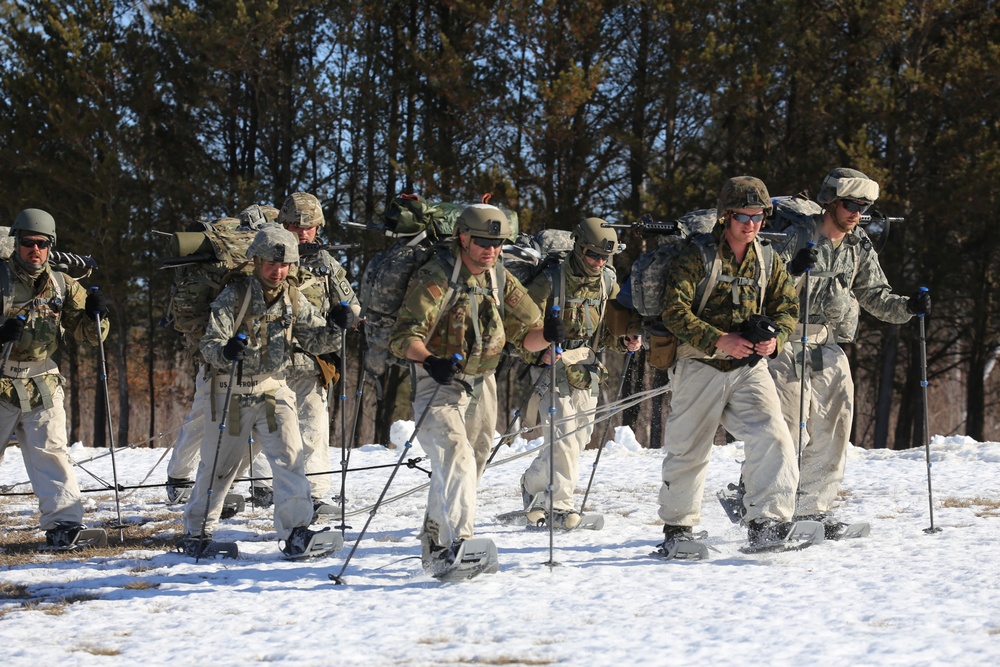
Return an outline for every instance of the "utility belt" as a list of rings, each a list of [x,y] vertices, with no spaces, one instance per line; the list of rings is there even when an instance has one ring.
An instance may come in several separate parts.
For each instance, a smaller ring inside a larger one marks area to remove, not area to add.
[[[269,433],[277,431],[275,412],[276,401],[275,392],[286,386],[284,372],[265,374],[234,376],[232,391],[228,408],[228,433],[233,436],[238,436],[241,430],[240,417],[241,400],[250,397],[259,398],[266,404],[266,415]],[[216,414],[216,397],[226,395],[229,391],[229,375],[216,372],[211,378],[211,421],[216,422],[218,418]]]
[[[800,323],[796,325],[790,338],[795,342],[800,342],[804,335],[808,340],[808,344],[825,345],[833,339],[833,334],[830,325],[826,324],[812,324],[804,325]]]
[[[58,373],[58,367],[54,360],[50,358],[36,361],[8,361],[2,372],[3,377],[10,378],[26,379],[54,373]]]

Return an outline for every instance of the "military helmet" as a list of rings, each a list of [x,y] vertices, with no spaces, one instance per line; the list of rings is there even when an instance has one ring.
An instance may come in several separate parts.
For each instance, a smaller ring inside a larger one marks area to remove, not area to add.
[[[584,220],[577,224],[572,233],[572,237],[575,242],[575,249],[582,256],[587,250],[608,256],[613,255],[618,249],[618,238],[615,229],[603,226],[607,224],[603,219],[592,217]]]
[[[259,257],[263,260],[288,263],[297,263],[299,259],[299,245],[297,236],[277,224],[266,224],[258,230],[246,253],[247,258]]]
[[[763,210],[766,216],[770,216],[773,208],[770,196],[765,185],[760,179],[750,176],[739,176],[728,179],[722,188],[717,206],[717,210],[720,217],[727,211],[737,209],[751,209],[758,208]]]
[[[279,214],[279,210],[275,206],[254,204],[244,209],[239,213],[240,229],[251,230],[259,230],[264,224],[276,222]]]
[[[9,236],[17,236],[19,232],[23,234],[36,234],[50,237],[54,246],[56,242],[56,231],[55,222],[53,216],[47,212],[43,210],[35,208],[29,208],[21,211],[16,217],[10,228]]]
[[[466,207],[457,218],[455,227],[456,233],[466,233],[472,236],[477,237],[500,239],[508,239],[511,235],[511,224],[506,214],[497,207],[487,204],[473,204]]]
[[[298,192],[289,196],[284,202],[277,217],[277,222],[282,225],[292,225],[307,229],[323,226],[325,222],[322,206],[318,198],[311,194],[302,192]]]
[[[876,201],[879,195],[879,184],[860,171],[848,168],[836,168],[825,177],[816,198],[817,203],[825,206],[841,199],[848,199],[863,202],[870,205]]]

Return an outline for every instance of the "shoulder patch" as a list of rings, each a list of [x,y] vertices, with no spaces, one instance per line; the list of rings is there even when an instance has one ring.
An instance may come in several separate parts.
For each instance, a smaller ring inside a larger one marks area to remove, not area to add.
[[[505,299],[505,304],[511,308],[516,308],[523,299],[527,292],[523,289],[513,289],[507,295]]]
[[[431,282],[433,283],[428,284],[426,288],[428,292],[435,300],[442,298],[443,292],[440,286],[435,282]]]

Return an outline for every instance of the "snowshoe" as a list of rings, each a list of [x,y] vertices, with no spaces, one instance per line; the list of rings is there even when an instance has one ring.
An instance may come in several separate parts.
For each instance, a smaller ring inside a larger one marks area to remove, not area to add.
[[[328,516],[334,516],[339,517],[341,514],[341,506],[336,498],[331,502],[316,498],[312,498],[314,511],[313,516],[313,523],[317,522],[321,517]]]
[[[747,554],[803,549],[824,540],[824,525],[817,521],[801,521],[783,522],[771,519],[761,519],[750,522],[748,527],[749,545],[739,550]]]
[[[340,533],[330,531],[329,526],[320,531],[314,531],[306,527],[296,527],[285,541],[285,545],[281,549],[285,560],[300,560],[324,557],[337,551],[343,547],[344,539]]]
[[[430,569],[434,578],[446,582],[462,581],[470,579],[484,573],[491,574],[496,573],[499,569],[498,553],[494,542],[488,538],[473,538],[463,541],[456,541],[448,548],[432,549]]]
[[[238,546],[233,542],[215,542],[210,535],[202,536],[192,536],[187,534],[175,543],[175,550],[185,555],[197,559],[215,559],[219,557],[233,559],[237,559],[239,555]]]
[[[55,527],[46,531],[46,547],[57,550],[74,550],[87,547],[107,547],[108,543],[106,530],[97,528],[89,529],[78,523],[70,522],[58,522]]]
[[[804,520],[821,522],[824,526],[824,536],[826,540],[833,540],[850,539],[866,537],[870,533],[871,525],[867,522],[858,522],[850,524],[838,521],[828,514],[814,514],[795,517],[794,520],[799,521]]]
[[[265,486],[252,486],[250,500],[251,504],[255,507],[265,509],[271,507],[273,504],[273,491],[271,487]]]
[[[228,519],[234,517],[245,509],[245,499],[242,495],[233,493],[227,493],[224,499],[224,503],[220,515],[220,519]]]
[[[174,478],[168,476],[165,488],[168,505],[176,505],[185,504],[189,499],[194,485],[194,481],[186,478]]]
[[[747,512],[743,502],[745,493],[745,489],[742,478],[738,484],[728,484],[726,489],[718,491],[716,495],[731,522],[735,524],[739,524]]]
[[[601,530],[604,526],[604,517],[600,514],[581,514],[575,511],[555,510],[555,528],[563,530]],[[531,528],[543,528],[547,527],[546,517],[548,513],[542,509],[534,509],[529,511],[519,510],[497,515],[496,520],[503,525],[519,525]]]
[[[709,556],[709,547],[701,541],[707,536],[707,531],[701,531],[694,533],[691,529],[686,527],[666,526],[664,530],[665,540],[649,555],[665,560],[707,560]]]

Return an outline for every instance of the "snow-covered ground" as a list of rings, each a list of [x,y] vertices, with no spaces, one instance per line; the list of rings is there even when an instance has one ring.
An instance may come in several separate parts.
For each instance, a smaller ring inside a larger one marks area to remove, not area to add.
[[[481,486],[477,532],[494,539],[500,550],[501,572],[462,583],[442,584],[422,573],[416,532],[425,504],[425,490],[386,504],[376,513],[345,573],[346,585],[333,585],[327,575],[339,573],[368,512],[348,518],[347,546],[331,558],[297,563],[280,561],[269,513],[251,509],[224,523],[216,538],[236,540],[247,560],[199,562],[161,549],[136,549],[114,556],[57,560],[43,553],[29,563],[0,568],[0,633],[3,665],[244,665],[263,662],[296,665],[773,665],[989,665],[1000,658],[1000,443],[976,443],[961,437],[933,439],[934,520],[941,532],[930,536],[925,451],[851,451],[839,511],[842,518],[871,520],[870,538],[821,544],[802,551],[761,555],[742,555],[745,533],[727,520],[713,493],[738,477],[741,443],[715,448],[704,499],[703,524],[716,551],[708,562],[662,562],[647,555],[662,536],[655,505],[662,451],[640,449],[629,431],[620,432],[602,456],[588,506],[606,516],[605,530],[556,534],[554,558],[561,565],[549,568],[549,534],[496,523],[495,515],[521,507],[516,481],[531,459],[526,456],[487,470]],[[163,505],[161,488],[123,493],[122,515],[131,524],[155,517],[164,535],[179,530],[179,513]],[[165,480],[164,450],[131,449],[116,454],[119,482],[125,486]],[[375,501],[389,476],[388,467],[348,475],[349,508],[360,509]],[[10,537],[38,525],[33,496],[1,497]],[[393,465],[402,451],[370,446],[352,452],[351,468]],[[88,523],[114,520],[112,493],[86,494]],[[0,468],[0,486],[27,480],[17,448],[10,448]],[[403,466],[390,489],[390,497],[427,481],[421,471]],[[107,453],[81,465],[102,479],[112,479]],[[596,452],[584,453],[578,503]],[[71,454],[80,462],[103,452],[76,446]],[[501,461],[531,446],[520,440],[496,458]],[[81,486],[92,489],[97,482],[78,469]],[[26,585],[27,600],[13,597],[14,584]],[[405,457],[423,456],[417,445]]]

